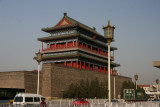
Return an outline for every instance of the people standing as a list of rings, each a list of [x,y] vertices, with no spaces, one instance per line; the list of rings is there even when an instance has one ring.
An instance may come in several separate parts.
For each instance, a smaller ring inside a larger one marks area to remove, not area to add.
[[[40,107],[47,107],[47,105],[44,98],[43,100],[42,98],[42,102],[40,103]]]

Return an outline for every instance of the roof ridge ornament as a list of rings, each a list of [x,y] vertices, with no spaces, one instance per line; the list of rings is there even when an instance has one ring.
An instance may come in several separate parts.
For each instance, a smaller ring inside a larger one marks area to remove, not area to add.
[[[64,16],[67,16],[67,14],[68,13],[64,12]]]
[[[96,31],[96,29],[97,28],[93,27],[93,30]]]

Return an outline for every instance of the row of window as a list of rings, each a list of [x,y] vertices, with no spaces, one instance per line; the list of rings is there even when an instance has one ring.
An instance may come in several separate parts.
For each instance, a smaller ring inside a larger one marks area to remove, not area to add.
[[[88,48],[90,46],[91,47],[92,45],[92,48],[96,48],[98,51],[98,48],[105,51],[105,50],[101,48],[88,43],[84,41],[79,40],[79,42],[83,43],[83,45],[88,45]]]
[[[51,33],[51,36],[63,35],[67,34],[76,33],[76,30],[69,30],[71,31],[67,30],[69,31],[66,30],[65,31],[59,32],[57,32]]]
[[[76,33],[76,32],[81,33],[79,34],[85,37],[90,39],[91,37],[87,35],[82,33],[75,30],[69,30],[67,31],[66,29],[65,31],[59,32],[57,32],[51,33],[51,36],[63,35],[67,34]],[[95,41],[97,41],[105,45],[105,43],[96,39]],[[53,41],[52,45],[54,43]]]
[[[25,102],[40,102],[40,97],[25,97]],[[23,102],[23,97],[16,97],[14,100],[14,102]],[[41,100],[43,99],[45,98],[41,98]]]
[[[47,42],[47,45],[58,43],[63,43],[76,41],[78,39],[71,39],[69,40],[63,40],[57,41]]]
[[[85,47],[87,44],[89,49],[90,47],[91,49],[91,45],[92,47],[92,49],[98,51],[98,49],[102,51],[102,52],[106,52],[107,51],[103,49],[96,46],[94,46],[92,45],[85,42],[84,41],[83,43],[80,39],[79,42],[82,46],[82,42]],[[66,42],[70,43],[71,42],[75,42],[77,40],[75,39],[71,39],[73,40],[60,41],[55,41],[47,43],[47,45],[54,44],[54,43],[59,43],[61,45],[60,43],[64,43],[65,45]],[[58,45],[59,44],[57,44],[57,45]]]
[[[71,53],[76,53],[78,51],[70,51],[66,52],[56,53],[51,53],[43,54],[43,56],[56,55],[66,54]]]

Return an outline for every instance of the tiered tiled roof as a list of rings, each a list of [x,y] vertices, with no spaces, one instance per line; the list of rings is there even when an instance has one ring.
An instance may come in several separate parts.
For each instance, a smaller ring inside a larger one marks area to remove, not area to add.
[[[60,29],[65,28],[73,27],[78,26],[87,30],[99,36],[104,38],[104,36],[97,32],[95,29],[85,25],[67,16],[67,13],[64,13],[64,16],[55,26],[51,27],[43,28],[40,30],[47,32],[48,32]],[[60,25],[61,22],[65,20],[69,21],[68,22],[68,24],[65,24],[61,26]]]
[[[68,17],[66,13],[64,13],[64,15],[62,19],[54,26],[52,27],[42,28],[41,30],[51,34],[50,36],[46,37],[38,38],[39,41],[45,42],[49,42],[53,40],[54,42],[57,39],[64,39],[64,40],[72,37],[76,38],[77,37],[83,39],[92,43],[92,44],[96,44],[103,47],[104,49],[104,46],[107,50],[107,41],[104,37],[104,36],[97,32],[95,29],[81,23],[69,17]],[[109,63],[107,61],[107,57],[105,58],[100,55],[96,55],[94,56],[94,54],[92,55],[84,54],[86,53],[84,52],[89,53],[85,51],[81,52],[81,49],[77,47],[77,52],[60,54],[49,54],[48,56],[46,53],[51,53],[56,50],[48,50],[43,52],[43,54],[46,54],[46,55],[43,55],[42,59],[45,60],[58,60],[55,58],[59,58],[61,59],[65,58],[82,57],[88,59],[94,60],[96,62],[100,62],[105,64]],[[111,60],[111,65],[114,67],[120,66],[120,64],[114,63]],[[115,47],[111,47],[111,51],[116,50],[118,49]],[[68,32],[69,31],[71,30],[73,32],[69,33],[64,33],[63,30]],[[63,51],[65,52],[69,50],[65,49],[61,49],[61,51]],[[83,30],[85,30],[83,31],[88,33],[84,34],[80,31]],[[96,56],[98,57],[94,57]],[[87,35],[88,34],[90,35]],[[59,51],[60,53],[60,50]]]

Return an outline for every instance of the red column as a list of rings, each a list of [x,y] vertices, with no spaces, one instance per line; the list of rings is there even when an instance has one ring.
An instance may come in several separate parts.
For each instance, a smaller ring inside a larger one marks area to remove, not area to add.
[[[73,61],[71,61],[71,67],[73,67]]]
[[[55,47],[56,49],[57,45],[55,42]]]
[[[84,63],[84,70],[85,68],[85,61]]]
[[[76,61],[76,68],[78,68],[78,61]]]
[[[68,42],[66,42],[66,47],[68,47]]]
[[[89,69],[90,71],[90,63],[88,63]]]
[[[78,46],[78,41],[76,41],[76,46]]]
[[[102,70],[100,65],[100,67],[100,73]]]
[[[66,67],[66,60],[64,63]]]

